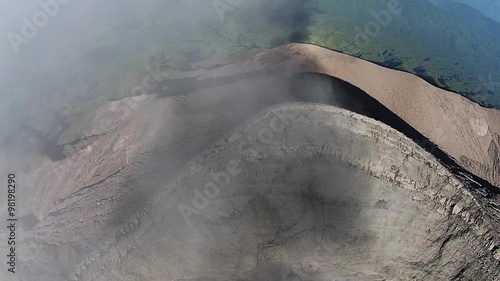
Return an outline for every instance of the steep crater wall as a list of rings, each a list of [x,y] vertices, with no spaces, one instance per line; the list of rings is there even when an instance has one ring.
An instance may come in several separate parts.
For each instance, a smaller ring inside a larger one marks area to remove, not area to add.
[[[267,107],[289,101],[308,101],[338,105],[388,123],[416,141],[413,129],[358,89],[342,81],[318,76],[263,73],[246,78],[189,80],[189,91],[183,95],[142,96],[110,103],[72,125],[59,139],[66,157],[56,161],[46,161],[31,175],[33,190],[23,190],[34,215],[40,222],[27,228],[22,254],[25,280],[124,280],[131,278],[174,280],[185,277],[189,280],[210,276],[230,280],[268,280],[279,274],[322,280],[327,274],[368,280],[386,276],[405,280],[415,276],[437,281],[443,276],[460,280],[478,276],[478,264],[485,265],[492,277],[496,272],[492,269],[498,255],[498,206],[495,200],[496,193],[467,173],[461,174],[444,162],[445,168],[408,138],[385,125],[354,113],[319,105],[292,106],[279,109],[281,119],[273,121]],[[228,164],[239,159],[241,172],[216,196],[198,202],[198,209],[192,199],[213,179],[212,173],[228,172]],[[193,220],[195,227],[190,227],[185,220]],[[286,128],[280,133],[275,133],[284,123]],[[330,247],[342,254],[329,253]],[[187,205],[181,214],[180,203]]]
[[[80,280],[89,280],[101,276],[100,280],[125,279],[135,276],[141,279],[192,280],[380,280],[493,280],[498,274],[498,231],[482,206],[466,188],[429,154],[398,132],[381,123],[335,107],[309,104],[286,104],[266,111],[220,140],[181,170],[176,180],[166,186],[123,228],[120,237],[104,241],[102,245],[113,245],[111,253],[102,246],[82,263],[84,267],[76,273]],[[249,141],[253,136],[256,140],[253,145]]]

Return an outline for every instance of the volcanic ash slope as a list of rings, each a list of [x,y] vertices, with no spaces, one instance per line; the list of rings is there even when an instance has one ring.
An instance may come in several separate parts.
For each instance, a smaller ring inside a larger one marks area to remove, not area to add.
[[[291,44],[271,50],[256,57],[266,65],[269,60],[273,66],[276,60],[295,61],[302,65],[304,70],[325,74],[339,78],[358,87],[376,99],[440,147],[459,162],[464,167],[473,173],[487,180],[494,185],[500,186],[500,110],[482,107],[458,94],[437,88],[415,75],[382,67],[366,61],[316,46],[303,44]]]
[[[149,98],[120,116],[106,108],[107,120],[94,114],[100,125],[94,124],[81,134],[95,135],[91,129],[107,129],[80,148],[77,167],[93,168],[94,178],[86,179],[88,184],[49,204],[37,204],[33,211],[44,220],[28,233],[34,237],[28,240],[22,274],[29,280],[342,280],[494,280],[500,273],[498,265],[500,258],[498,224],[490,218],[486,198],[475,197],[451,174],[430,155],[400,133],[380,122],[337,107],[316,104],[290,103],[268,108],[213,142],[208,137],[199,141],[211,144],[200,153],[175,172],[168,166],[177,154],[197,142],[192,136],[203,132],[203,128],[179,117],[184,113],[175,98],[159,100]],[[84,180],[89,172],[80,168],[72,171],[72,177]],[[151,115],[166,118],[164,123],[147,123]],[[218,120],[205,115],[197,122],[209,124]],[[107,151],[106,158],[97,156]],[[186,123],[176,129],[182,119]]]
[[[324,74],[343,80],[361,89],[397,115],[441,148],[467,170],[496,186],[500,187],[500,110],[482,107],[458,94],[437,88],[424,80],[412,74],[386,68],[367,61],[317,46],[306,44],[290,44],[257,53],[249,52],[250,58],[242,56],[224,61],[209,60],[200,65],[208,69],[184,73],[178,77],[194,77],[198,79],[229,76],[259,70],[286,72],[292,70],[297,73],[304,72]],[[244,68],[238,66],[244,64]]]

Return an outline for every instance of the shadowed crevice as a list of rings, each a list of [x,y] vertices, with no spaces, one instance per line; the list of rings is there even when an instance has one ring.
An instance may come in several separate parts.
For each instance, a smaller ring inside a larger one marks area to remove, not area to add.
[[[364,91],[349,83],[327,75],[315,73],[305,73],[295,76],[290,83],[290,91],[297,100],[308,102],[316,102],[334,105],[369,117],[382,122],[390,126],[410,138],[418,145],[431,154],[451,172],[455,176],[465,182],[467,187],[474,191],[478,192],[482,195],[491,198],[500,195],[500,189],[482,178],[468,171],[460,165],[444,151],[401,118]],[[308,90],[312,87],[317,87],[322,84],[322,91],[331,92],[327,95],[315,93]]]

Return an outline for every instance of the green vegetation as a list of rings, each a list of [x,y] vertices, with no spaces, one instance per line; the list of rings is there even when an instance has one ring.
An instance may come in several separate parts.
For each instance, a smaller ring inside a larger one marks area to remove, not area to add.
[[[435,85],[461,94],[485,106],[500,108],[500,87],[495,88],[488,77],[492,77],[493,82],[500,81],[500,24],[489,19],[470,7],[457,4],[449,4],[444,8],[440,8],[426,1],[401,0],[402,13],[389,13],[391,18],[376,15],[389,11],[388,4],[392,1],[376,0],[333,0],[329,1],[312,1],[305,5],[303,1],[289,1],[281,7],[287,12],[270,14],[253,6],[238,10],[230,15],[231,27],[225,27],[233,32],[246,35],[239,41],[256,42],[261,46],[272,47],[278,44],[293,42],[304,42],[314,44],[349,54],[383,65],[416,74]],[[294,19],[303,24],[286,26],[269,23],[276,22],[293,22]],[[295,8],[296,12],[289,12]]]
[[[500,108],[500,95],[489,91],[488,85],[484,85],[484,81],[488,76],[500,77],[500,70],[498,66],[500,62],[500,25],[487,19],[479,13],[464,6],[459,6],[453,9],[441,10],[425,1],[403,1],[403,10],[401,14],[394,17],[388,25],[382,29],[379,35],[373,37],[369,44],[363,45],[357,53],[353,47],[354,43],[348,43],[345,52],[378,63],[391,66],[394,60],[402,62],[400,66],[395,67],[421,76],[436,85],[459,93],[484,105]],[[363,30],[367,23],[374,20],[373,16],[365,9],[363,13],[356,15],[365,18],[365,25],[359,25],[359,19],[351,23]],[[350,38],[354,38],[355,33],[352,29],[332,25],[331,29],[343,32]],[[388,60],[383,54],[387,51],[394,55]],[[374,7],[370,10],[378,12],[380,8]],[[327,25],[321,24],[319,29],[323,29]],[[361,1],[350,1],[351,5]],[[331,1],[332,6],[336,2],[345,2],[341,1]],[[382,1],[370,1],[373,3]],[[331,49],[337,49],[335,45]]]

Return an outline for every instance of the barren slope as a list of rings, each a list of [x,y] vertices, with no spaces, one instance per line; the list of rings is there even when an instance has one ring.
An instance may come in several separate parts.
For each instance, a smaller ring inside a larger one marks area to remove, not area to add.
[[[23,240],[19,251],[23,280],[236,280],[331,280],[335,278],[348,278],[356,280],[471,279],[493,280],[498,274],[499,251],[498,230],[500,214],[495,193],[444,166],[410,139],[389,126],[356,113],[325,105],[287,104],[269,109],[272,105],[314,97],[314,101],[340,105],[386,121],[410,136],[417,131],[365,94],[340,81],[328,82],[300,78],[294,68],[284,64],[287,73],[256,72],[249,62],[204,70],[204,78],[180,80],[170,77],[168,89],[155,95],[135,97],[109,103],[73,123],[59,140],[66,157],[56,162],[46,158],[36,170],[23,176],[22,203],[22,215],[37,217],[35,221],[25,225],[19,235]],[[296,86],[297,82],[313,83],[308,89]],[[211,78],[225,73],[226,78]],[[247,71],[252,75],[236,75]]]
[[[314,68],[306,66],[306,70],[331,75],[357,86],[379,101],[439,146],[466,168],[500,187],[500,111],[481,107],[457,94],[436,88],[414,75],[384,68],[368,62],[312,45],[290,45],[262,54],[259,60],[264,63],[267,59],[274,61],[278,57],[288,58],[293,53],[293,60],[302,60],[306,58],[314,62]]]

